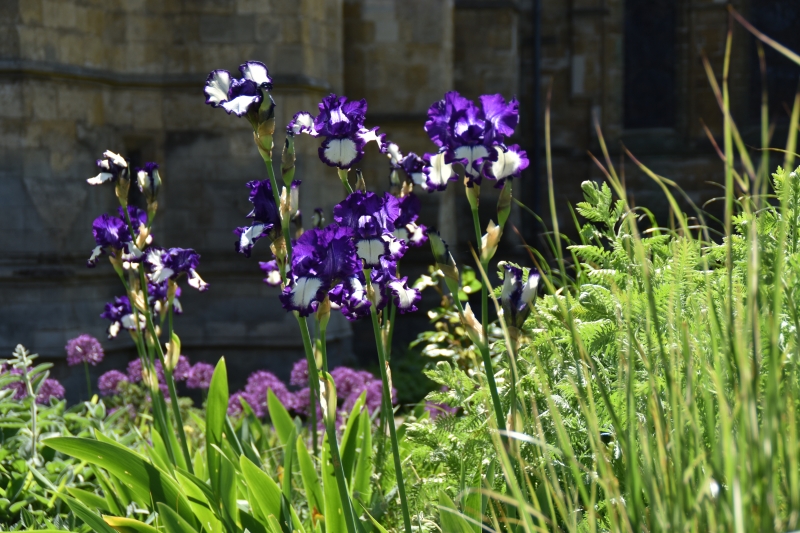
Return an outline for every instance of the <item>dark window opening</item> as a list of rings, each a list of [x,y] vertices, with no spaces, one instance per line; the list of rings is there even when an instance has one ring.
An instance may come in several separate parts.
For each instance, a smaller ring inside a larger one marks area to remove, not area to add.
[[[767,45],[763,45],[765,55],[768,104],[770,120],[787,124],[800,78],[800,66]],[[750,20],[754,26],[771,38],[795,52],[800,52],[800,2],[796,0],[760,0],[753,4],[750,14]],[[757,122],[760,116],[762,101],[762,79],[760,63],[755,44],[753,44],[751,53],[750,106],[753,119]]]
[[[628,129],[645,128],[674,128],[676,123],[676,65],[677,61],[676,40],[676,0],[625,0],[624,37],[624,127]]]

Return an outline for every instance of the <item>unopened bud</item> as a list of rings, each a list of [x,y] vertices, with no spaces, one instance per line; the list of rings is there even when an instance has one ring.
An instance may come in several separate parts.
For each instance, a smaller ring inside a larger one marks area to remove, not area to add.
[[[326,424],[335,424],[337,401],[336,390],[333,379],[330,374],[326,372],[322,372],[320,375],[320,403],[322,410],[323,418]]]
[[[320,325],[320,329],[324,330],[327,326],[330,316],[331,306],[329,297],[327,295],[324,299],[319,305],[316,312]]]
[[[469,176],[465,176],[464,181],[466,195],[471,208],[473,211],[478,209],[480,192],[480,186],[472,181]]]
[[[366,191],[366,186],[361,169],[356,169],[356,174],[357,180],[355,189],[361,191]]]
[[[167,350],[165,357],[166,366],[171,373],[174,370],[179,360],[181,348],[181,343],[179,337],[173,331],[170,343],[166,343]]]
[[[292,183],[295,173],[296,156],[294,142],[294,133],[288,132],[284,144],[281,163],[281,171],[284,182],[287,186]]]
[[[505,180],[503,187],[500,192],[497,206],[498,222],[501,227],[504,226],[510,214],[512,197],[512,185],[510,180]]]
[[[481,248],[480,252],[481,256],[481,262],[486,263],[493,257],[496,252],[502,233],[502,227],[493,223],[495,222],[491,220],[487,228],[487,233],[482,236],[481,241]]]
[[[156,201],[159,192],[161,187],[161,178],[158,169],[158,165],[153,162],[145,163],[144,168],[137,169],[137,183],[140,190],[146,198],[148,205]]]
[[[484,334],[482,326],[473,313],[469,304],[467,303],[461,316],[461,321],[470,339],[475,345],[483,345],[484,341]]]

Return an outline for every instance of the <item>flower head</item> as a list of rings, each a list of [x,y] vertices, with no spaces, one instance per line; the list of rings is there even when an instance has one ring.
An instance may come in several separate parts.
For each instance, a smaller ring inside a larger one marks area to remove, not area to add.
[[[159,166],[153,162],[147,162],[143,168],[136,168],[137,183],[141,192],[144,194],[148,202],[151,203],[156,200],[161,186],[161,178],[158,170]]]
[[[420,209],[420,200],[413,192],[399,200],[399,214],[395,221],[395,227],[394,236],[405,243],[417,247],[423,245],[427,240],[426,232],[427,228],[423,225],[419,225],[415,222],[418,218]]]
[[[137,358],[129,362],[126,370],[129,381],[136,383],[142,381],[142,364],[141,360]]]
[[[199,265],[200,255],[192,249],[174,248],[169,249],[151,248],[148,252],[145,259],[150,269],[150,281],[154,283],[161,283],[168,279],[176,280],[183,274],[187,275],[189,285],[201,291],[208,290],[208,284],[197,274],[196,269]]]
[[[186,382],[186,386],[191,389],[200,389],[207,390],[210,386],[211,379],[213,375],[214,371],[213,365],[202,362],[198,362],[193,365],[189,371]]]
[[[308,385],[308,364],[307,360],[303,358],[295,362],[290,373],[290,385],[297,387],[302,387]]]
[[[530,269],[527,280],[523,281],[524,277],[523,270],[519,267],[511,263],[501,262],[498,266],[504,270],[503,275],[504,281],[501,293],[501,302],[505,320],[509,327],[520,330],[529,314],[537,294],[539,274],[535,268]]]
[[[238,238],[235,244],[236,251],[249,257],[256,241],[273,233],[279,233],[281,226],[280,212],[274,197],[270,180],[255,180],[247,183],[247,187],[250,189],[249,200],[254,207],[247,216],[253,219],[253,225],[237,228],[234,232]]]
[[[264,92],[272,89],[272,81],[267,68],[263,63],[256,61],[250,61],[238,67],[243,77],[235,80],[228,71],[220,69],[212,71],[207,78],[204,90],[206,97],[206,103],[214,107],[221,107],[229,114],[233,113],[240,117],[251,111],[257,111],[264,98]]]
[[[98,388],[102,396],[111,396],[119,393],[119,385],[124,382],[128,382],[129,380],[127,375],[117,370],[111,370],[99,376],[98,383]]]
[[[91,185],[98,185],[106,182],[122,180],[129,180],[129,170],[127,161],[120,155],[108,150],[103,153],[104,159],[98,159],[96,164],[100,171],[98,175],[92,178],[86,180]]]
[[[367,100],[348,101],[347,97],[331,94],[323,99],[318,107],[319,113],[315,118],[308,112],[297,113],[287,127],[287,132],[294,134],[305,133],[315,137],[320,136],[325,138],[318,151],[320,159],[329,166],[345,169],[349,169],[363,157],[366,144],[371,141],[376,141],[381,148],[384,135],[376,133],[378,128],[366,129],[364,124],[367,107]]]
[[[138,329],[130,301],[127,296],[114,297],[113,302],[109,302],[105,304],[104,310],[100,317],[111,321],[107,331],[109,340],[115,338],[122,328],[132,331],[139,330],[144,332],[145,326],[145,317],[139,312],[139,320]]]
[[[43,404],[45,405],[50,403],[51,399],[63,399],[65,395],[65,390],[62,384],[58,381],[51,378],[46,378],[41,384],[36,399],[36,403]]]
[[[67,363],[71,366],[83,363],[87,363],[95,366],[104,360],[104,352],[101,344],[97,339],[87,334],[83,334],[68,341],[65,347],[67,354]]]
[[[527,153],[516,144],[507,147],[499,145],[493,147],[497,154],[496,160],[489,163],[484,167],[484,172],[486,177],[497,182],[496,188],[502,188],[506,179],[511,179],[520,175],[522,171],[529,166],[529,161],[527,157]]]
[[[253,373],[249,376],[244,391],[245,397],[253,409],[257,417],[261,418],[267,414],[267,394],[270,389],[279,401],[288,409],[292,408],[294,399],[292,393],[288,391],[284,383],[271,372],[261,370]]]

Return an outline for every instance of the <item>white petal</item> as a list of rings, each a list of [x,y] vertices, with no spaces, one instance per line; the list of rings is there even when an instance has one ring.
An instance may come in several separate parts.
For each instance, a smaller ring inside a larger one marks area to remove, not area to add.
[[[376,265],[380,262],[379,258],[386,253],[386,248],[382,239],[374,239],[362,240],[357,243],[357,253],[360,258],[364,260],[367,265]]]
[[[358,156],[358,151],[356,143],[352,139],[346,138],[344,139],[329,139],[324,150],[325,158],[336,165],[343,166],[349,166]]]
[[[365,144],[373,141],[377,143],[380,150],[384,146],[382,141],[383,135],[381,134],[377,134],[378,127],[376,127],[370,130],[365,128],[361,128],[357,133],[357,135]]]
[[[293,121],[290,125],[292,132],[296,135],[300,133],[305,133],[315,137],[318,135],[314,129],[314,118],[310,113],[304,112],[300,112],[294,117]]]
[[[427,189],[427,184],[425,178],[425,174],[422,172],[415,172],[410,174],[410,176],[414,184],[422,187]]]
[[[409,233],[407,229],[403,227],[397,227],[393,233],[393,234],[395,238],[404,241],[408,241],[409,239]]]
[[[234,98],[233,100],[222,103],[222,107],[229,113],[234,113],[238,116],[244,115],[247,111],[249,106],[256,100],[261,97],[258,95],[249,96],[245,95]]]
[[[93,265],[97,262],[97,258],[101,255],[102,251],[102,246],[96,246],[92,251],[90,258],[88,259],[88,263],[92,264]]]
[[[426,237],[420,226],[413,222],[406,225],[406,229],[409,236],[407,240],[412,243],[416,244],[422,241]]]
[[[395,256],[403,250],[403,240],[399,239],[393,239],[387,235],[383,235],[383,240],[388,243],[389,247],[389,255]]]
[[[228,92],[231,82],[231,77],[228,71],[222,70],[215,70],[209,78],[204,89],[204,93],[206,94],[208,103],[216,107],[220,105],[222,102],[226,102],[228,98]]]
[[[530,273],[527,281],[523,287],[522,297],[522,301],[528,304],[532,303],[537,293],[539,278],[538,273]]]
[[[267,84],[271,84],[273,80],[269,77],[267,67],[259,62],[247,62],[240,70],[244,78],[253,81],[258,85]]]
[[[125,168],[128,166],[127,161],[120,155],[113,152],[107,149],[103,154],[104,157],[108,159],[113,163],[118,166]]]
[[[431,156],[428,177],[429,181],[433,184],[438,187],[446,186],[447,183],[454,174],[452,167],[452,164],[445,164],[445,153],[440,153],[435,155]]]
[[[482,145],[477,145],[475,146],[464,146],[458,147],[455,151],[455,157],[459,159],[465,159],[468,161],[465,165],[466,172],[475,178],[480,173],[472,166],[477,159],[487,157],[489,154],[486,148]]]
[[[120,330],[121,326],[120,322],[116,321],[118,322],[114,322],[109,326],[108,331],[108,338],[111,339],[115,338],[118,334]]]
[[[295,284],[292,289],[291,293],[292,299],[292,304],[296,307],[302,309],[308,308],[314,299],[322,284],[322,281],[316,278],[308,278],[302,277],[297,279]]]
[[[189,271],[188,281],[189,285],[198,290],[203,291],[207,290],[208,284],[193,270]],[[169,270],[168,268],[163,270]]]
[[[500,147],[495,147],[498,153],[498,160],[491,163],[491,174],[497,179],[501,179],[506,178],[514,174],[518,171],[521,161],[519,154],[517,152],[507,151],[504,152]]]
[[[135,330],[138,328],[136,326],[135,315],[131,313],[126,315],[122,317],[121,322],[122,327],[129,330]],[[146,320],[143,315],[139,315],[140,326],[139,330],[144,330],[146,325]]]
[[[409,309],[413,304],[417,294],[415,290],[406,287],[404,283],[399,281],[393,281],[389,283],[389,287],[397,298],[398,308],[403,309]]]
[[[175,313],[180,314],[183,312],[181,303],[180,302],[178,298],[174,298],[172,303],[173,309]]]
[[[132,241],[127,243],[128,254],[123,258],[127,260],[134,259],[138,259],[142,257],[143,253]]]
[[[387,155],[390,161],[393,166],[399,165],[401,160],[403,159],[403,155],[400,151],[399,146],[395,143],[388,143],[386,146]]]
[[[98,185],[110,180],[115,176],[112,173],[102,172],[96,176],[92,178],[87,179],[87,183],[91,185]]]
[[[256,239],[260,237],[263,233],[265,226],[264,224],[255,224],[242,233],[240,239],[240,247],[243,249],[249,248],[253,246]]]
[[[172,269],[161,266],[158,267],[155,267],[151,276],[151,281],[154,283],[160,283],[169,278],[175,273]]]
[[[267,284],[272,286],[276,286],[280,285],[282,281],[280,274],[277,270],[275,270],[268,273],[266,279]]]

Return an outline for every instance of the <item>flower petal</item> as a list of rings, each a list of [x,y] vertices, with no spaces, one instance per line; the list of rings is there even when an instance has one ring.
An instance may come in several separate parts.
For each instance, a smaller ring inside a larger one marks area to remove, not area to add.
[[[375,141],[378,144],[379,150],[384,151],[384,144],[385,134],[377,134],[378,126],[370,130],[363,128],[359,129],[356,135],[362,142],[362,146],[366,145],[369,142]]]
[[[202,292],[208,290],[209,284],[204,281],[197,273],[194,269],[190,269],[188,273],[188,281],[189,285],[198,290]]]
[[[272,226],[261,223],[257,223],[249,227],[240,227],[233,231],[239,237],[235,244],[236,251],[243,254],[247,257],[251,256],[252,249],[256,241],[267,235]]]
[[[229,72],[225,70],[219,69],[211,72],[207,78],[204,90],[206,97],[206,103],[214,107],[219,107],[223,102],[227,102],[228,98],[228,93],[231,83],[231,77]]]
[[[100,172],[97,176],[87,179],[87,183],[91,185],[98,185],[111,180],[114,178],[114,174],[106,172]]]
[[[87,261],[87,267],[91,268],[96,266],[98,258],[103,252],[103,246],[96,246],[92,251],[90,258]]]
[[[296,113],[293,118],[287,126],[287,132],[291,132],[295,135],[303,133],[316,137],[318,134],[314,128],[314,118],[309,112],[301,111]]]
[[[272,79],[269,75],[268,69],[264,63],[257,61],[249,61],[239,67],[240,70],[244,78],[253,81],[261,88],[267,90],[271,90],[272,86]]]
[[[357,254],[364,262],[366,267],[376,267],[380,265],[380,257],[389,253],[389,244],[379,237],[380,238],[364,239],[357,242]]]
[[[285,309],[298,311],[301,316],[307,316],[315,311],[318,305],[325,287],[323,282],[320,278],[310,277],[299,277],[294,280],[291,286],[285,288],[283,294],[279,297]]]
[[[529,163],[526,152],[517,145],[512,145],[505,149],[499,146],[494,146],[497,153],[497,160],[491,163],[486,170],[486,176],[491,179],[502,180],[507,178],[519,176],[522,170],[528,167]]]
[[[480,168],[475,168],[476,161],[488,157],[489,153],[485,146],[481,145],[475,145],[471,146],[460,146],[454,150],[454,154],[456,159],[462,160],[466,173],[473,178],[480,178]]]
[[[421,293],[417,289],[409,288],[407,284],[407,276],[398,280],[389,282],[389,287],[394,297],[394,302],[401,313],[412,312],[417,310],[416,304],[421,298]]]
[[[261,101],[261,95],[241,95],[229,101],[222,103],[221,107],[225,109],[228,114],[233,113],[240,117],[246,114],[250,106]]]
[[[429,191],[435,190],[444,191],[448,182],[456,180],[457,176],[453,169],[451,164],[445,162],[446,153],[442,152],[434,155],[429,154],[425,154],[425,159],[428,164],[424,170],[426,177],[426,184]]]
[[[328,138],[322,144],[319,149],[319,155],[321,160],[329,166],[336,167],[343,169],[349,168],[363,157],[363,144],[360,139],[346,138]]]

